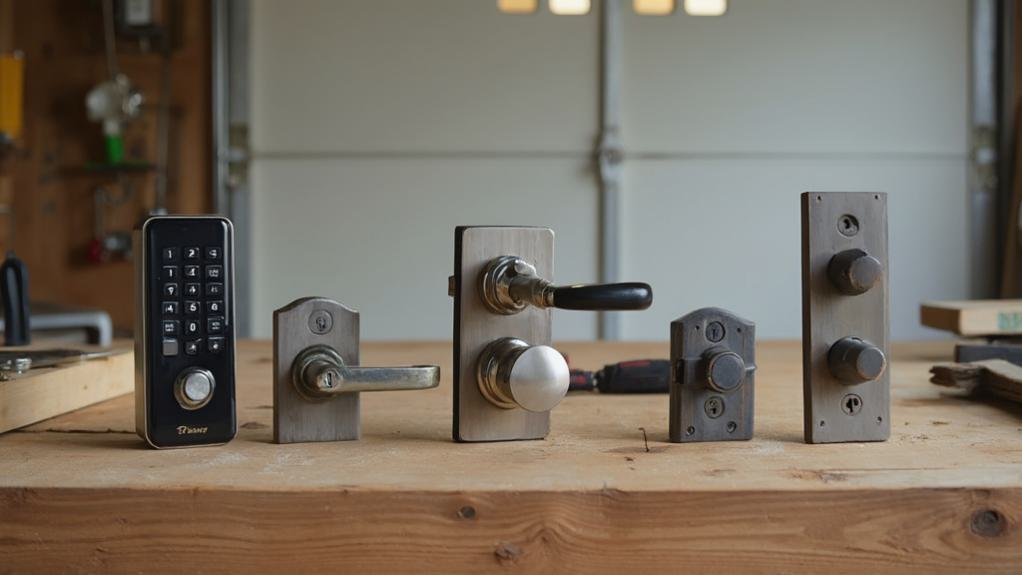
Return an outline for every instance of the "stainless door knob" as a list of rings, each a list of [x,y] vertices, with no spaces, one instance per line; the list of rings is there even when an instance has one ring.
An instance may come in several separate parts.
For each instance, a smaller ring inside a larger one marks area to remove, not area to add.
[[[434,388],[439,384],[439,366],[383,367],[371,367],[347,366],[335,349],[325,345],[316,345],[303,350],[295,359],[292,365],[292,380],[297,390],[311,399],[320,399],[346,393],[377,391],[410,390]]]
[[[501,256],[490,261],[480,275],[479,291],[484,304],[492,312],[503,315],[510,315],[520,312],[528,305],[543,308],[555,308],[575,310],[640,310],[648,308],[652,303],[652,289],[648,284],[636,282],[590,285],[555,286],[549,281],[539,277],[535,267],[524,260],[514,256]]]
[[[174,395],[181,407],[187,410],[196,410],[204,406],[211,400],[215,386],[215,379],[212,373],[205,369],[192,367],[181,372],[175,382],[174,389]]]
[[[479,356],[477,367],[477,381],[481,394],[494,405],[507,409],[518,407],[533,412],[545,412],[555,408],[566,394],[569,384],[569,369],[564,356],[548,345],[530,346],[525,341],[515,338],[503,338],[488,345]]]
[[[828,353],[828,364],[832,375],[842,383],[848,385],[852,385],[876,380],[884,373],[887,363],[885,355],[881,349],[869,342],[856,337],[846,337],[833,344]]]

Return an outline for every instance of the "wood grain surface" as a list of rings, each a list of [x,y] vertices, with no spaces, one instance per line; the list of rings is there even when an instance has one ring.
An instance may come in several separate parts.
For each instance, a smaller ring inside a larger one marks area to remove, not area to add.
[[[951,343],[894,345],[892,367],[892,434],[889,442],[813,445],[802,443],[800,346],[794,342],[757,345],[757,433],[751,442],[668,444],[667,395],[619,396],[571,393],[552,415],[550,436],[545,440],[460,445],[451,441],[451,344],[438,343],[363,344],[362,365],[441,364],[445,378],[438,389],[362,396],[363,439],[356,441],[283,445],[272,444],[271,348],[268,342],[244,342],[239,349],[238,438],[226,446],[166,451],[147,450],[133,433],[131,396],[125,396],[0,436],[0,572],[53,571],[441,572],[490,571],[560,572],[665,571],[723,572],[1021,572],[1022,561],[1022,408],[952,397],[927,381],[931,364],[952,358]],[[593,369],[617,360],[668,356],[664,343],[564,343],[574,367]]]

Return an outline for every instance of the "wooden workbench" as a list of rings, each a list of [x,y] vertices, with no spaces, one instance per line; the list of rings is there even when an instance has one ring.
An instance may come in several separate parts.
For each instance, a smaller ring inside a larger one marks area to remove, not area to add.
[[[239,348],[238,437],[227,446],[165,451],[147,450],[134,434],[130,394],[0,437],[0,571],[333,571],[341,572],[522,570],[545,572],[738,571],[921,572],[1022,571],[1022,409],[948,397],[926,380],[929,365],[950,358],[950,343],[896,346],[893,365],[893,436],[887,443],[811,445],[802,443],[801,353],[797,343],[765,343],[758,347],[756,438],[750,442],[667,444],[667,396],[570,395],[553,413],[551,434],[545,441],[455,445],[451,440],[451,356],[449,343],[364,344],[363,365],[440,364],[445,378],[437,390],[362,395],[363,440],[350,442],[280,445],[271,444],[271,350],[268,342],[246,342]],[[563,344],[574,366],[592,369],[621,359],[667,356],[667,344],[586,344]]]

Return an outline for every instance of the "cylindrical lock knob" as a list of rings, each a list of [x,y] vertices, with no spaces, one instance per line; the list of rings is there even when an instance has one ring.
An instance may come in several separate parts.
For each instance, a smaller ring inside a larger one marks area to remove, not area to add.
[[[212,373],[205,369],[192,367],[185,370],[179,374],[174,386],[174,395],[181,407],[187,410],[196,410],[206,405],[212,397],[215,386],[215,379]]]
[[[886,356],[881,349],[869,342],[855,337],[845,337],[831,346],[828,355],[828,362],[831,374],[842,383],[852,385],[876,380],[884,373],[887,363]]]
[[[514,338],[503,338],[488,345],[480,355],[477,365],[477,383],[482,395],[494,405],[508,410],[517,407],[534,412],[544,412],[553,409],[566,395],[569,384],[569,370],[566,360],[557,350],[545,345],[529,346],[525,341]]]
[[[835,287],[842,293],[846,295],[859,295],[868,291],[878,282],[883,274],[883,266],[879,260],[860,249],[849,249],[841,252],[833,256],[828,264],[827,273],[829,278]]]
[[[708,359],[706,363],[706,383],[712,389],[721,393],[729,393],[739,388],[744,380],[746,369],[745,363],[740,355],[732,351],[711,351],[707,353]]]

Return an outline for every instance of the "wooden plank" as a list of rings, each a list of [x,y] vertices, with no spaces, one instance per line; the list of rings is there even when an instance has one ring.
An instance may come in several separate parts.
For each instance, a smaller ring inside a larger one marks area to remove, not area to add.
[[[927,382],[929,367],[952,356],[951,342],[892,346],[892,438],[884,443],[806,445],[801,438],[800,348],[797,342],[762,342],[757,345],[757,433],[749,442],[669,444],[666,395],[570,394],[559,407],[545,441],[463,444],[451,442],[452,351],[450,343],[365,343],[360,351],[363,365],[439,364],[444,377],[440,387],[411,394],[363,394],[363,439],[356,441],[278,445],[272,443],[272,351],[268,342],[242,342],[238,359],[238,438],[226,446],[166,451],[145,450],[133,431],[131,396],[125,396],[0,436],[0,553],[6,570],[227,571],[466,572],[516,567],[535,572],[607,571],[812,572],[1019,572],[1022,568],[1022,408],[960,399]],[[655,343],[584,343],[559,345],[579,368],[592,369],[612,361],[668,355],[667,342]]]
[[[1022,300],[987,300],[923,302],[920,307],[920,321],[924,326],[951,332],[959,335],[975,337],[982,336],[1015,335],[1022,334]]]
[[[90,360],[82,363],[52,368],[35,369],[8,381],[0,381],[0,433],[15,429],[132,392],[133,356],[130,349],[124,348],[117,354],[109,357]]]
[[[784,492],[746,491],[728,494],[661,491],[628,493],[613,489],[571,493],[553,491],[460,493],[413,492],[385,496],[363,489],[334,489],[314,492],[177,490],[147,493],[129,489],[89,490],[23,489],[0,492],[5,521],[0,523],[0,549],[10,572],[52,571],[217,572],[465,573],[500,572],[508,568],[537,573],[682,572],[717,573],[739,572],[930,573],[1018,572],[1022,555],[1022,537],[1016,526],[982,518],[994,509],[997,517],[1022,517],[1019,489],[979,495],[958,489],[915,489],[882,493],[836,489],[795,498]]]

